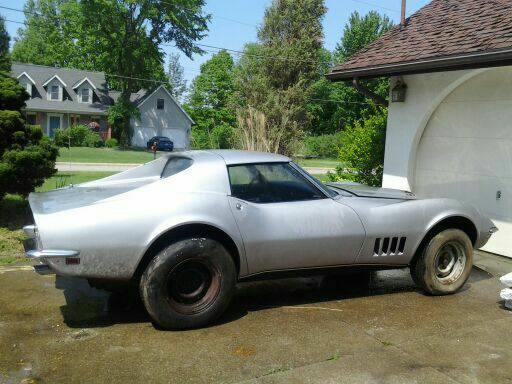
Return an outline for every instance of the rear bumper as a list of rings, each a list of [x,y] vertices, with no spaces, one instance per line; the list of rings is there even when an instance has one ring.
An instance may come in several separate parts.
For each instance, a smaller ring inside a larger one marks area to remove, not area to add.
[[[28,250],[25,255],[29,258],[36,259],[59,258],[64,258],[75,257],[79,256],[80,252],[72,250]]]
[[[52,261],[53,260],[58,263],[64,259],[66,263],[74,261],[68,258],[78,258],[81,252],[74,250],[49,250],[42,249],[38,231],[36,225],[31,225],[23,228],[28,238],[23,243],[25,250],[26,257],[32,259],[39,261],[40,264],[34,266],[35,272],[41,275],[53,274]]]

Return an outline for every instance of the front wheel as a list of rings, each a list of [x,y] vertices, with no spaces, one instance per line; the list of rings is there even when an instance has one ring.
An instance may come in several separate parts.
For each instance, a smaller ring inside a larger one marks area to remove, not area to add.
[[[147,310],[154,322],[164,329],[179,329],[196,328],[209,324],[221,315],[228,306],[235,288],[236,280],[236,268],[231,256],[224,246],[216,240],[198,237],[177,241],[161,251],[150,263],[143,274],[140,283],[140,290],[142,299]]]
[[[411,273],[414,280],[420,287],[428,293],[434,295],[443,295],[455,293],[463,286],[469,277],[473,263],[473,246],[467,234],[460,230],[456,229],[449,229],[441,232],[432,238],[420,254],[416,257],[411,266]]]

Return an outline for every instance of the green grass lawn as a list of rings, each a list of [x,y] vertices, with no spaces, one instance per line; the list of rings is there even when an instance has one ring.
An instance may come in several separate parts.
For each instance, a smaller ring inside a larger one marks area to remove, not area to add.
[[[56,175],[46,180],[44,184],[36,189],[37,192],[45,192],[50,190],[67,186],[71,184],[78,184],[90,181],[95,180],[109,176],[116,172],[58,172]]]
[[[317,179],[322,182],[328,182],[330,181],[327,175],[328,174],[314,174],[313,176]]]
[[[153,160],[153,154],[149,151],[129,149],[107,148],[70,147],[70,149],[66,148],[60,148],[60,154],[57,160],[59,162],[71,162],[94,163],[144,163]]]
[[[340,165],[340,162],[336,159],[323,159],[319,158],[317,159],[296,159],[296,161],[300,166],[305,167],[331,168],[335,168]]]
[[[16,195],[7,195],[0,202],[0,265],[13,263],[27,261],[25,257],[22,242],[25,238],[25,235],[21,229],[24,225],[31,223],[31,216],[27,201],[21,197]]]

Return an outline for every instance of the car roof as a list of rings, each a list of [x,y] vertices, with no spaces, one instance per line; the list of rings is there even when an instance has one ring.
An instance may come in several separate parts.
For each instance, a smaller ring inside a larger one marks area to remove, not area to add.
[[[182,154],[180,155],[188,156],[192,158],[203,158],[203,159],[214,156],[223,160],[228,165],[259,163],[276,162],[290,162],[291,160],[287,157],[282,155],[270,153],[262,152],[238,150],[193,150],[177,153],[176,155]]]
[[[254,163],[277,162],[288,162],[291,160],[287,157],[282,155],[271,153],[253,151],[235,150],[209,150],[209,152],[213,153],[223,158],[227,165],[241,164]]]

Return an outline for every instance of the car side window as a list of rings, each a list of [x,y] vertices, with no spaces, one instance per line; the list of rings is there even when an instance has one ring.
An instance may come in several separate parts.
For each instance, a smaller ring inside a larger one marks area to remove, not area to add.
[[[228,166],[228,170],[232,196],[251,202],[258,203],[270,203],[300,201],[322,199],[327,197],[320,190],[307,180],[295,169],[288,163],[263,163],[261,164],[249,164]]]
[[[166,178],[174,175],[188,168],[192,165],[193,161],[192,159],[183,157],[170,157],[165,166],[161,174],[161,178]]]

